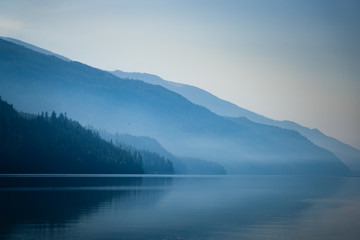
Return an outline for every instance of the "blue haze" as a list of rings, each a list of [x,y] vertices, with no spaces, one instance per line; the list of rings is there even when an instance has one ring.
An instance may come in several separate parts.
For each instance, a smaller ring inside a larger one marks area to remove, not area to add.
[[[360,173],[360,150],[354,148],[334,138],[325,135],[317,129],[310,129],[290,121],[277,121],[263,116],[240,107],[234,104],[221,99],[199,88],[189,85],[167,81],[153,74],[141,73],[130,73],[117,70],[112,72],[116,76],[123,78],[135,79],[142,80],[148,83],[162,86],[170,90],[180,94],[194,103],[205,107],[217,114],[221,116],[234,117],[232,118],[244,117],[257,123],[276,126],[286,129],[295,130],[310,140],[317,145],[326,149],[334,153],[338,157],[353,171]]]
[[[166,1],[159,0],[83,1],[6,0],[0,2],[0,35],[16,38],[46,48],[75,60],[106,70],[120,69],[130,72],[143,72],[154,73],[166,79],[199,87],[237,105],[276,120],[291,120],[311,128],[317,128],[322,132],[360,149],[360,113],[358,108],[360,101],[359,63],[360,59],[360,3],[355,0],[298,0],[286,1],[246,0],[234,1],[230,0]]]
[[[228,119],[217,115],[203,107],[192,103],[182,96],[159,86],[148,84],[144,82],[118,78],[107,72],[76,62],[62,60],[53,56],[45,55],[6,41],[0,40],[1,59],[0,70],[2,74],[0,80],[0,93],[3,98],[14,105],[17,110],[32,113],[39,113],[43,111],[67,112],[68,116],[78,121],[84,125],[91,125],[97,128],[103,128],[111,132],[119,132],[152,137],[168,150],[175,155],[188,158],[196,158],[226,164],[225,168],[228,172],[248,174],[294,174],[347,175],[351,172],[338,158],[328,151],[318,147],[297,132],[255,123],[245,119]]]

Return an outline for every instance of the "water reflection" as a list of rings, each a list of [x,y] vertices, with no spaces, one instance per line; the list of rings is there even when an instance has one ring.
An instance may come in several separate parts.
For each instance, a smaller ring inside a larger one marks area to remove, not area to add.
[[[6,236],[20,224],[20,231],[16,230],[14,239],[20,239],[29,238],[40,239],[32,234],[28,234],[19,238],[19,233],[24,230],[29,230],[44,233],[40,230],[53,230],[66,229],[71,224],[78,222],[81,218],[92,216],[92,214],[104,211],[103,207],[111,206],[117,203],[126,202],[133,202],[134,204],[138,201],[149,203],[156,202],[161,196],[168,185],[171,184],[171,178],[161,178],[145,179],[141,177],[105,177],[83,176],[79,177],[69,176],[60,176],[46,177],[39,175],[40,176],[4,177],[0,177],[0,235]],[[49,236],[45,235],[44,239],[48,239]],[[144,193],[151,190],[151,194]]]
[[[329,239],[333,236],[346,236],[346,239],[358,239],[360,235],[356,224],[360,223],[359,189],[360,181],[356,178],[260,176],[243,176],[239,177],[223,176],[219,177],[138,176],[132,177],[104,176],[96,177],[92,176],[82,177],[71,176],[49,177],[0,177],[0,238],[11,239],[242,239]]]

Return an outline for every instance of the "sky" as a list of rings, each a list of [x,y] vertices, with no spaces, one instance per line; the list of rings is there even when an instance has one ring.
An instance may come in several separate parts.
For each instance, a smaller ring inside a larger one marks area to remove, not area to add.
[[[176,0],[126,0],[80,1],[64,0],[60,1],[38,0],[0,0],[0,35],[15,38],[38,46],[72,59],[101,69],[151,73],[171,81],[197,86],[239,106],[276,120],[290,120],[311,128],[316,128],[329,135],[360,149],[360,0]]]

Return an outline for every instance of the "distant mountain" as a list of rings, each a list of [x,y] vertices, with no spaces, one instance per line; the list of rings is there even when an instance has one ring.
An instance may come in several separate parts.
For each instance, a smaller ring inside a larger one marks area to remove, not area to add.
[[[121,78],[139,80],[155,85],[161,86],[179,94],[183,96],[189,100],[194,103],[205,107],[217,114],[221,116],[236,117],[242,116],[247,118],[253,121],[258,122],[262,121],[261,123],[267,124],[266,121],[269,120],[269,124],[272,120],[260,115],[240,107],[230,102],[223,100],[204,90],[197,87],[185,84],[177,83],[165,80],[155,75],[146,73],[126,72],[118,70],[110,72]]]
[[[40,116],[24,117],[17,113],[12,106],[0,99],[0,173],[144,173],[141,164],[141,158],[130,154],[126,151],[114,146],[102,139],[93,132],[82,127],[77,122],[69,120],[67,117],[61,114],[58,116],[53,112],[50,117],[46,112]]]
[[[0,39],[2,39],[27,48],[40,53],[51,56],[54,56],[61,59],[65,61],[71,61],[71,60],[65,57],[52,52],[44,49],[22,41],[18,40],[13,38],[0,36]]]
[[[160,144],[157,143],[156,140],[146,137],[138,137],[127,134],[112,134],[104,130],[98,130],[99,135],[105,140],[112,143],[115,146],[125,149],[130,152],[134,154],[138,154],[141,156],[144,172],[148,174],[171,174],[175,173],[173,163],[167,155],[158,152],[164,151]]]
[[[317,145],[326,149],[334,153],[338,157],[351,169],[356,172],[360,172],[360,150],[354,148],[334,138],[325,135],[316,129],[310,129],[290,121],[279,121],[268,118],[240,107],[230,102],[221,99],[204,90],[193,86],[167,81],[153,74],[141,73],[131,73],[118,70],[111,72],[114,74],[122,78],[137,79],[156,85],[162,86],[170,90],[180,94],[194,103],[204,106],[218,115],[232,117],[245,117],[255,122],[270,125],[276,126],[287,129],[295,130],[302,134]],[[2,39],[20,45],[43,54],[55,56],[66,61],[72,61],[65,57],[22,41],[7,37],[0,37]]]
[[[243,118],[235,120],[226,118],[215,114],[204,107],[194,104],[182,96],[163,87],[143,82],[119,78],[110,73],[96,69],[78,62],[64,61],[58,58],[42,54],[4,40],[0,40],[0,94],[20,110],[32,113],[38,113],[42,111],[49,111],[66,112],[69,117],[77,120],[84,125],[90,125],[96,128],[103,128],[111,132],[120,132],[141,136],[150,136],[158,140],[160,144],[177,156],[193,159],[202,159],[219,163],[223,165],[229,173],[258,174],[346,175],[350,174],[349,170],[338,158],[328,151],[315,145],[295,131],[286,130],[276,127],[255,123]]]
[[[312,129],[302,126],[299,124],[289,121],[279,121],[271,120],[273,121],[271,125],[278,126],[285,129],[291,129],[297,131],[317,145],[328,150],[332,152],[354,172],[360,173],[360,150],[359,150],[332,137],[327,136],[317,129]]]
[[[351,169],[356,172],[360,172],[360,150],[354,148],[334,138],[325,135],[316,129],[310,129],[290,121],[276,121],[245,109],[227,101],[221,99],[199,88],[193,86],[166,81],[155,75],[144,73],[130,73],[117,70],[112,73],[122,78],[137,79],[156,85],[159,85],[180,94],[196,104],[202,105],[217,114],[222,116],[237,117],[245,117],[255,122],[270,125],[276,126],[297,131],[309,139],[317,145],[326,149],[334,153],[338,157]],[[4,40],[20,45],[43,54],[55,56],[66,61],[72,61],[65,57],[16,39],[0,36]]]
[[[101,137],[108,141],[111,141],[115,146],[119,146],[124,149],[135,149],[141,154],[144,166],[145,172],[149,172],[145,164],[149,162],[147,158],[148,155],[152,156],[157,155],[162,159],[166,159],[170,160],[173,164],[174,168],[176,174],[196,174],[201,175],[203,174],[220,175],[226,174],[226,170],[220,164],[199,159],[192,159],[180,157],[175,156],[164,148],[154,139],[149,137],[139,136],[134,136],[127,134],[111,134],[104,130],[100,130],[99,133]],[[156,171],[156,173],[161,173],[163,172]]]
[[[277,126],[286,129],[295,130],[310,140],[317,145],[326,149],[334,153],[338,157],[352,170],[356,172],[360,172],[360,150],[354,148],[334,138],[327,136],[318,130],[316,129],[310,129],[294,122],[288,121],[279,121],[268,118],[245,109],[227,101],[221,99],[202,89],[192,86],[173,82],[165,80],[153,74],[128,72],[125,72],[118,70],[111,72],[115,75],[122,78],[141,80],[148,83],[162,86],[170,90],[180,94],[194,103],[205,107],[219,115],[229,117],[245,117],[252,121],[263,124]]]

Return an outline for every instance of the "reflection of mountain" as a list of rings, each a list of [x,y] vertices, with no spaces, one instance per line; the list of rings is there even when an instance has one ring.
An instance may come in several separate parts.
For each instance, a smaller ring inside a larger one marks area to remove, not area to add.
[[[272,224],[289,225],[301,220],[302,212],[310,208],[319,199],[330,199],[341,189],[343,182],[336,179],[293,177],[277,177],[245,176],[237,178],[228,177],[222,178],[190,178],[178,179],[173,183],[172,191],[165,195],[161,202],[163,206],[157,207],[156,219],[152,219],[151,215],[155,214],[154,210],[143,211],[141,217],[146,219],[150,218],[152,222],[145,222],[145,230],[149,225],[153,228],[150,233],[153,239],[171,238],[188,239],[227,239],[222,237],[227,233],[236,235],[242,232],[260,225]],[[127,233],[135,235],[135,239],[141,239],[143,232],[135,233]],[[240,239],[235,236],[229,239]]]
[[[112,72],[114,74],[122,78],[136,79],[144,81],[151,84],[162,86],[170,90],[180,94],[194,103],[205,107],[219,115],[236,118],[237,117],[245,117],[254,122],[269,125],[277,126],[283,128],[297,131],[319,146],[324,148],[334,153],[338,157],[353,171],[360,172],[360,150],[354,148],[334,138],[325,135],[317,129],[310,129],[290,121],[277,121],[263,116],[240,107],[234,104],[221,99],[199,88],[193,86],[167,81],[155,75],[144,73],[132,73],[117,70]]]
[[[20,225],[28,223],[35,224],[40,228],[47,228],[55,230],[59,228],[67,229],[69,224],[76,222],[82,217],[91,215],[95,212],[100,211],[101,206],[106,206],[111,205],[115,202],[130,202],[135,205],[139,202],[145,202],[149,205],[153,205],[162,198],[164,192],[171,183],[171,179],[167,178],[144,179],[141,177],[112,177],[106,176],[102,177],[96,176],[80,177],[74,177],[67,176],[57,177],[0,177],[0,239],[7,234]],[[151,189],[151,194],[147,194],[147,189]],[[29,239],[37,237],[28,235]]]
[[[42,177],[0,178],[0,237],[15,239],[23,234],[32,239],[108,239],[180,239],[223,239],[224,234],[239,234],[263,225],[293,226],[296,230],[296,224],[304,220],[302,213],[310,209],[321,200],[329,201],[337,204],[335,197],[349,179],[344,178],[248,176],[236,177],[161,177],[157,176],[139,177],[71,177]],[[350,192],[359,185],[350,184],[351,188],[346,190]],[[50,231],[53,235],[44,235]],[[32,232],[34,227],[39,230]]]
[[[138,81],[121,79],[107,72],[102,71],[77,62],[65,61],[53,56],[44,55],[0,39],[0,94],[17,108],[22,111],[37,113],[45,110],[49,111],[66,112],[68,116],[86,125],[87,124],[113,132],[123,132],[135,135],[150,136],[158,140],[160,144],[175,155],[190,158],[198,158],[227,164],[228,172],[264,174],[297,174],[344,175],[349,174],[349,170],[331,153],[316,146],[296,132],[254,123],[244,119],[233,121],[215,114],[203,107],[192,103],[180,95],[161,87]]]

